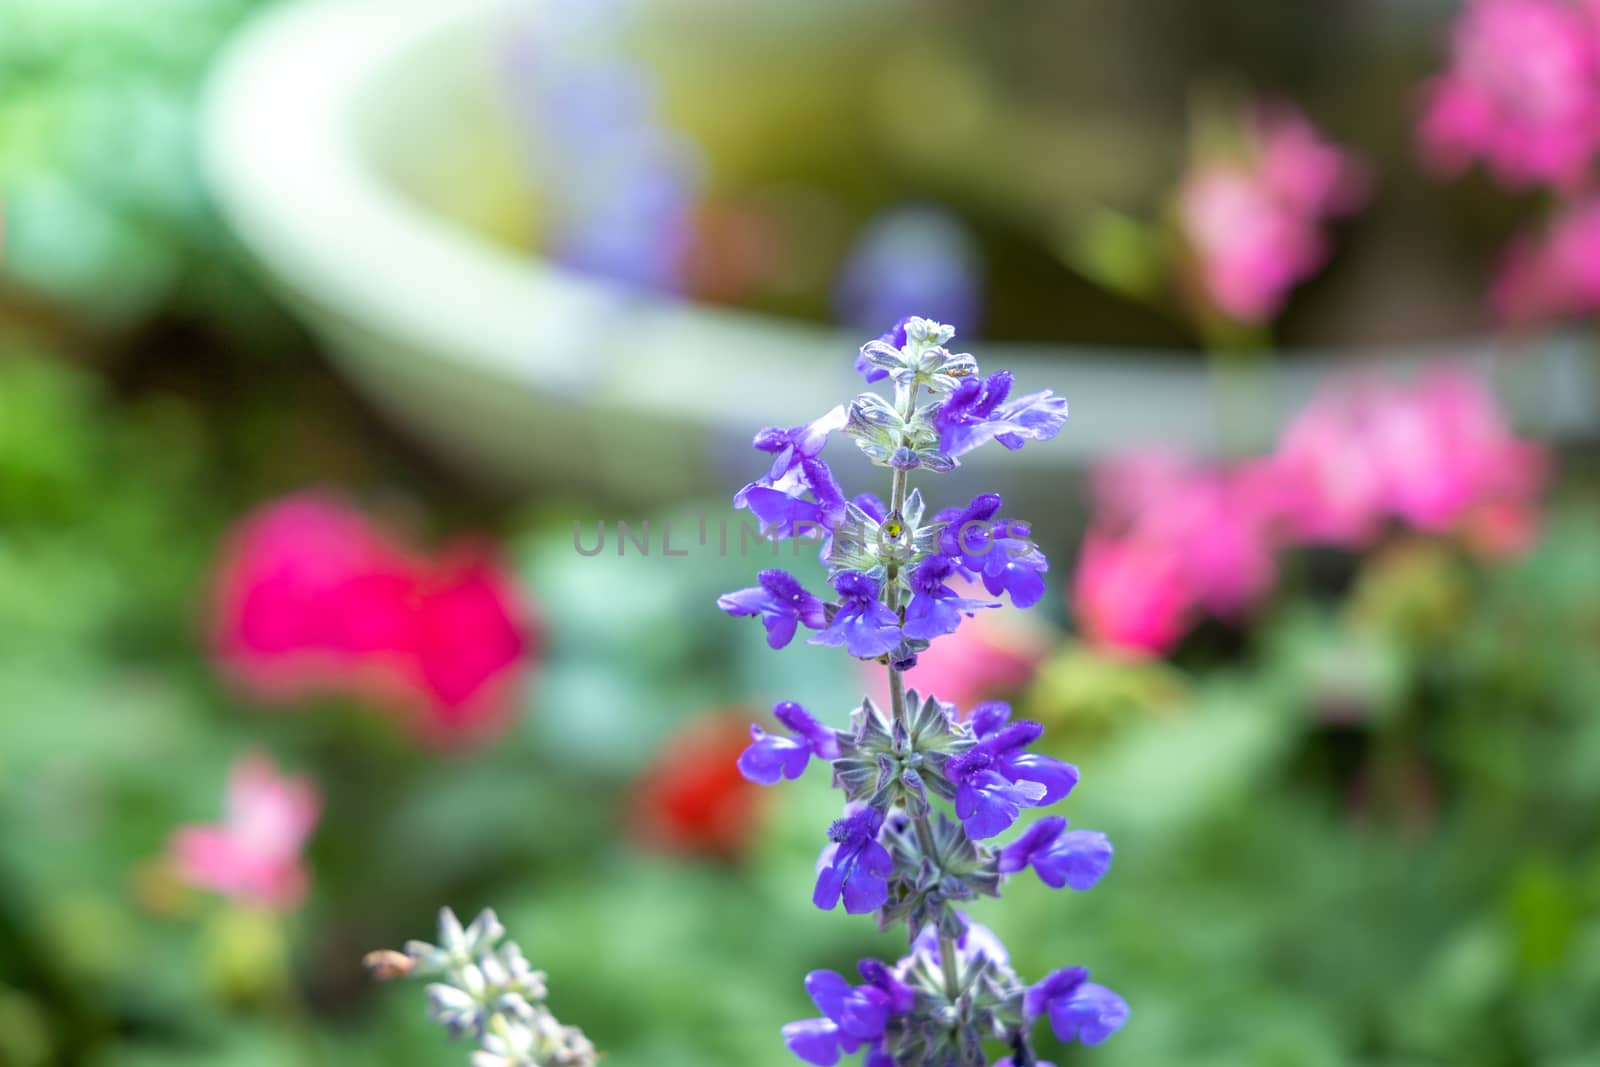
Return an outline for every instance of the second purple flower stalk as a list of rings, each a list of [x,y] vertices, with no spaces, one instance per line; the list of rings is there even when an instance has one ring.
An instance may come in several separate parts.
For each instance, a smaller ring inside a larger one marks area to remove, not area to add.
[[[813,760],[828,763],[846,804],[819,857],[813,902],[820,908],[875,915],[882,929],[906,922],[908,954],[891,965],[872,958],[859,961],[859,985],[834,971],[812,971],[804,983],[822,1016],[785,1025],[784,1042],[802,1061],[824,1067],[860,1051],[865,1067],[985,1067],[985,1043],[1009,1050],[995,1067],[1033,1067],[1032,1025],[1043,1016],[1060,1040],[1097,1044],[1123,1026],[1127,1003],[1076,966],[1056,970],[1030,986],[1017,977],[1004,945],[960,909],[978,896],[999,896],[1003,880],[1031,869],[1048,886],[1087,890],[1107,872],[1113,849],[1103,833],[1070,829],[1059,815],[1038,820],[1007,844],[997,844],[1026,809],[1050,806],[1071,792],[1080,777],[1074,766],[1028,750],[1043,732],[1037,723],[1011,720],[1008,706],[990,702],[964,712],[932,695],[906,690],[902,674],[933,641],[953,633],[966,617],[1001,604],[950,585],[960,580],[1025,608],[1040,598],[1048,565],[1023,523],[1001,516],[1002,500],[994,493],[930,514],[910,479],[913,471],[949,472],[964,454],[992,440],[1012,450],[1054,437],[1067,418],[1067,402],[1047,391],[1013,397],[1009,373],[982,376],[972,355],[948,351],[952,327],[912,316],[861,349],[856,365],[870,383],[890,381],[893,400],[871,391],[799,428],[762,430],[755,447],[776,457],[769,468],[734,497],[736,506],[751,508],[774,539],[819,533],[833,596],[824,600],[784,571],[763,571],[758,585],[724,595],[718,605],[731,615],[761,617],[773,648],[785,647],[804,627],[810,639],[883,664],[889,675],[889,707],[864,699],[844,732],[825,727],[798,704],[782,702],[773,710],[785,733],[752,728],[752,742],[738,763],[746,778],[765,785],[799,777]],[[868,493],[847,500],[820,453],[832,432],[843,432],[892,477],[887,503]]]

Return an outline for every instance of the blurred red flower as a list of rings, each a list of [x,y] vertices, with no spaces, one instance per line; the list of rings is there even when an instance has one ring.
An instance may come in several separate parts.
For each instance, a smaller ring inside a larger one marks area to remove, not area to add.
[[[434,559],[418,558],[389,539],[363,515],[335,498],[303,493],[272,502],[245,518],[232,534],[214,579],[214,641],[221,667],[258,699],[271,703],[290,703],[315,693],[347,693],[406,716],[414,728],[432,740],[455,741],[482,736],[504,726],[514,708],[519,683],[536,650],[536,633],[520,593],[486,546],[457,546]]]
[[[743,855],[758,824],[764,799],[762,789],[741,776],[736,760],[750,742],[750,717],[743,712],[711,713],[690,723],[667,741],[637,782],[629,802],[628,819],[631,834],[645,846],[664,852],[733,860]]]

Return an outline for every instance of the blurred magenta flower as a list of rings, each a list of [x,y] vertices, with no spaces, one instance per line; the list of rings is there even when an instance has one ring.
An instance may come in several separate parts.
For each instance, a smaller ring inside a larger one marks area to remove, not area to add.
[[[515,709],[524,674],[537,650],[534,629],[518,588],[487,545],[467,545],[456,548],[420,571],[414,605],[414,638],[405,674],[423,700],[422,729],[443,739],[463,738],[499,729]]]
[[[224,821],[218,825],[183,825],[172,836],[169,852],[178,876],[192,886],[210,890],[246,903],[277,909],[293,908],[303,900],[310,887],[310,873],[301,859],[304,847],[320,816],[321,795],[310,779],[283,776],[269,756],[253,752],[236,761],[228,778]]]
[[[1460,369],[1438,368],[1410,391],[1396,390],[1380,411],[1371,445],[1384,472],[1390,511],[1402,521],[1425,532],[1470,534],[1489,508],[1496,513],[1491,521],[1503,528],[1506,509],[1523,513],[1528,521],[1517,524],[1531,534],[1536,527],[1537,497],[1544,484],[1547,460],[1543,448],[1514,436],[1493,396],[1479,379]],[[1505,545],[1510,551],[1523,546]]]
[[[1376,538],[1380,531],[1385,491],[1382,474],[1363,438],[1368,387],[1323,390],[1314,402],[1298,413],[1284,430],[1272,460],[1280,489],[1275,509],[1293,540],[1358,548]]]
[[[1582,178],[1600,142],[1600,31],[1595,4],[1570,0],[1470,0],[1452,29],[1449,68],[1426,87],[1426,103],[1418,134],[1426,161],[1445,174],[1457,174],[1477,159],[1485,162],[1497,179],[1512,187],[1544,183],[1568,188]]]
[[[1073,595],[1073,608],[1087,637],[1097,643],[1145,655],[1169,652],[1201,611],[1233,622],[1242,618],[1268,594],[1276,577],[1271,487],[1264,482],[1260,465],[1252,462],[1233,468],[1205,465],[1168,452],[1150,450],[1113,457],[1093,473],[1095,517],[1081,554]]]
[[[1365,199],[1367,182],[1363,169],[1342,149],[1326,139],[1298,112],[1284,105],[1258,107],[1243,121],[1245,151],[1199,159],[1184,179],[1178,192],[1178,224],[1194,261],[1194,284],[1210,305],[1229,318],[1246,323],[1263,323],[1278,314],[1290,290],[1319,270],[1328,255],[1322,224],[1327,218],[1354,212]]]
[[[1211,614],[1236,621],[1269,591],[1275,578],[1274,546],[1270,538],[1271,488],[1262,483],[1258,464],[1244,464],[1234,469],[1191,462],[1171,453],[1151,450],[1115,457],[1094,471],[1098,526],[1114,533],[1169,547],[1177,560],[1179,581],[1195,604]]]
[[[1373,541],[1390,518],[1427,533],[1461,535],[1469,546],[1500,555],[1525,546],[1537,528],[1537,497],[1543,487],[1547,458],[1541,447],[1516,437],[1483,382],[1462,368],[1439,367],[1413,385],[1364,383],[1327,389],[1288,426],[1274,461],[1279,473],[1279,510],[1295,540],[1360,547]]]
[[[1539,234],[1517,237],[1508,249],[1489,297],[1498,318],[1511,325],[1527,325],[1600,311],[1600,198],[1590,198],[1565,206]]]
[[[1302,113],[1282,103],[1264,105],[1259,121],[1260,153],[1259,171],[1264,186],[1307,217],[1336,217],[1360,210],[1370,193],[1370,173],[1348,151],[1324,136]]]
[[[232,535],[215,578],[215,644],[222,667],[260,700],[286,704],[322,692],[349,693],[403,715],[425,736],[438,740],[462,740],[494,731],[514,708],[517,686],[535,651],[535,630],[518,590],[486,548],[465,546],[443,553],[438,560],[417,559],[391,541],[361,514],[336,499],[306,493],[272,502],[243,520]]]
[[[1192,615],[1192,602],[1181,581],[1180,553],[1171,545],[1130,535],[1119,537],[1092,529],[1083,541],[1072,592],[1072,611],[1082,631],[1094,643],[1141,656],[1162,654],[1174,647],[1188,628]]]
[[[1503,556],[1525,549],[1537,534],[1547,458],[1541,448],[1514,435],[1485,383],[1463,368],[1438,367],[1414,384],[1359,382],[1328,387],[1288,424],[1273,455],[1219,468],[1155,450],[1129,454],[1105,462],[1094,474],[1095,515],[1082,549],[1072,593],[1073,612],[1090,641],[1139,654],[1162,654],[1174,647],[1200,612],[1235,622],[1256,608],[1274,587],[1279,549],[1298,543],[1363,549],[1377,541],[1392,522],[1426,533],[1454,537],[1484,556]]]
[[[751,731],[744,713],[716,713],[692,722],[669,739],[639,779],[629,805],[629,822],[634,836],[649,847],[672,854],[698,855],[731,860],[742,856],[759,824],[765,798],[760,787],[740,773],[740,757],[751,743]]]

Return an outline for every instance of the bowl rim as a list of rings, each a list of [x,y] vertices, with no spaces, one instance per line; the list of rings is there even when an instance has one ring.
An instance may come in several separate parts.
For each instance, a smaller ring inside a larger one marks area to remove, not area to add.
[[[581,400],[624,417],[635,414],[719,429],[748,429],[751,415],[729,409],[725,396],[760,396],[761,421],[800,421],[857,390],[850,359],[861,340],[837,328],[635,293],[525,257],[437,216],[387,180],[354,137],[358,106],[379,78],[444,34],[488,30],[494,20],[537,10],[537,4],[483,0],[297,0],[256,17],[224,50],[207,85],[202,110],[202,167],[223,216],[247,250],[304,311],[342,319],[462,370],[487,375],[564,404]],[[1031,388],[1053,388],[1073,401],[1075,431],[1065,449],[1024,451],[1038,463],[1097,456],[1146,438],[1201,453],[1216,451],[1226,434],[1212,402],[1209,371],[1189,352],[984,342],[978,351],[985,363],[1008,366]],[[1273,406],[1255,433],[1268,437],[1332,369],[1385,363],[1379,374],[1407,373],[1449,357],[1489,373],[1524,421],[1561,436],[1600,426],[1600,374],[1592,354],[1569,333],[1507,358],[1506,342],[1482,337],[1356,350],[1316,349],[1268,364],[1263,394]],[[709,373],[721,380],[716,391],[700,387]]]

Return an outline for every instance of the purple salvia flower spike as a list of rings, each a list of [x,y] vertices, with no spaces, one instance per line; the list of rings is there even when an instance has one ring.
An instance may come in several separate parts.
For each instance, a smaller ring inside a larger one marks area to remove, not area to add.
[[[1076,766],[1031,750],[1044,730],[999,703],[979,704],[966,716],[934,695],[907,692],[902,675],[933,642],[946,639],[977,611],[998,608],[1000,596],[1024,609],[1044,597],[1048,564],[1025,522],[1002,516],[1002,497],[988,492],[928,517],[911,476],[950,470],[958,457],[993,439],[1009,450],[1054,437],[1066,420],[1066,401],[1046,391],[1018,396],[1009,372],[982,375],[973,356],[948,350],[953,328],[912,315],[860,349],[857,368],[870,382],[889,382],[892,399],[871,391],[803,426],[762,430],[753,445],[771,458],[762,474],[735,494],[735,503],[754,512],[768,537],[818,533],[834,600],[826,604],[785,571],[762,571],[757,585],[721,597],[723,611],[761,619],[774,649],[790,643],[802,626],[814,631],[808,641],[888,665],[889,704],[862,701],[847,731],[834,732],[797,703],[778,703],[772,713],[786,734],[752,726],[752,741],[738,759],[742,775],[763,785],[800,777],[815,759],[827,762],[848,803],[817,860],[812,901],[819,909],[874,914],[884,929],[903,920],[911,936],[909,954],[893,964],[862,959],[859,986],[834,971],[812,971],[805,985],[823,1016],[784,1025],[783,1042],[801,1061],[823,1067],[860,1052],[863,1067],[983,1067],[985,1041],[1002,1039],[1012,1052],[1002,1064],[1036,1063],[1030,1036],[1036,1020],[1045,1019],[1061,1040],[1093,1044],[1106,1039],[1128,1020],[1127,1003],[1076,967],[1058,970],[1030,988],[1015,973],[1003,943],[954,907],[978,895],[998,896],[1006,879],[1031,870],[1048,886],[1087,891],[1107,874],[1114,850],[1102,832],[1071,829],[1061,816],[1039,818],[1008,843],[989,844],[1013,827],[1024,812],[1067,798],[1080,780]],[[891,471],[888,498],[843,491],[821,454],[833,433],[843,431],[872,463]],[[992,599],[967,594],[960,583],[979,584]]]

